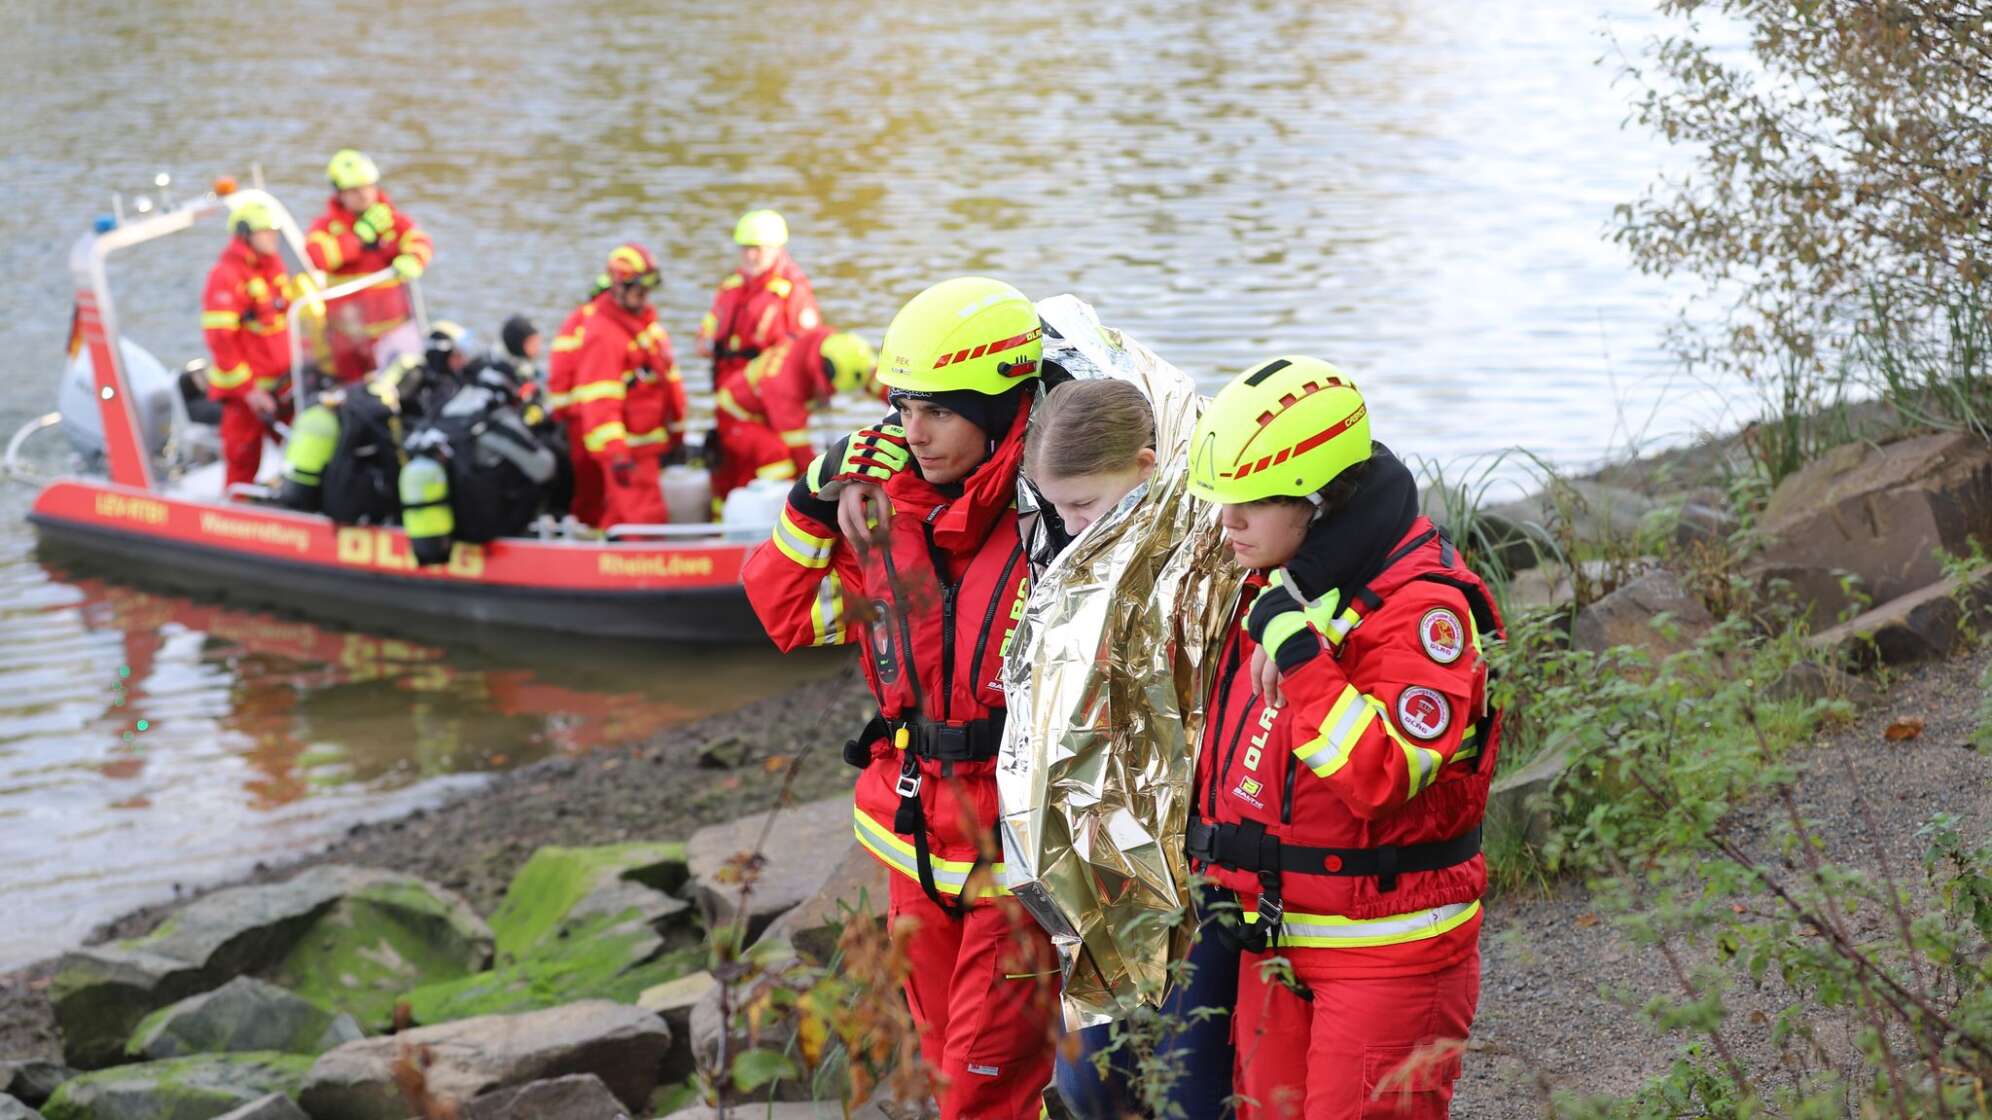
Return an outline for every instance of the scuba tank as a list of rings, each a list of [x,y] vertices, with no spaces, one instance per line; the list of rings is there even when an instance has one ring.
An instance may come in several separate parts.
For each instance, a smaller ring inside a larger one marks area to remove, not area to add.
[[[338,413],[322,403],[302,411],[293,425],[284,449],[283,480],[279,501],[286,508],[307,512],[317,512],[321,510],[323,473],[338,445],[341,431]]]
[[[449,470],[437,456],[449,456],[449,441],[442,432],[430,429],[412,435],[407,443],[408,460],[401,466],[397,482],[401,506],[401,522],[418,565],[428,566],[447,562],[451,551],[454,520],[450,500]]]

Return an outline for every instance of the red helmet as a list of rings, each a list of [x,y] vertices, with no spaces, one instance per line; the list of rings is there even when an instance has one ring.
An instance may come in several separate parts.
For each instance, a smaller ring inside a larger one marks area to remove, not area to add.
[[[624,243],[613,250],[609,256],[606,271],[611,281],[616,284],[635,282],[644,288],[653,289],[661,284],[661,274],[655,259],[648,249],[634,241]]]

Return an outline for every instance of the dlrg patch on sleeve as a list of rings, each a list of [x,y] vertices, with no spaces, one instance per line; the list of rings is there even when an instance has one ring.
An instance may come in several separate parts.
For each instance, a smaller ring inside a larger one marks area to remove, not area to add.
[[[1452,711],[1450,702],[1441,692],[1422,686],[1410,686],[1401,691],[1395,706],[1397,723],[1402,730],[1416,739],[1429,741],[1441,737],[1452,724]]]
[[[1424,650],[1433,661],[1443,665],[1451,664],[1459,659],[1467,646],[1467,632],[1459,616],[1451,609],[1438,607],[1427,611],[1420,620],[1418,631],[1420,642]]]

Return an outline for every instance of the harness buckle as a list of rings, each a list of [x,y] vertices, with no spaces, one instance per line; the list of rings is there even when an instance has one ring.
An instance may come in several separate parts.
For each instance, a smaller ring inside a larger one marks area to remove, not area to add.
[[[922,779],[916,762],[911,766],[902,767],[895,786],[895,793],[903,799],[917,798],[921,789]]]
[[[973,757],[970,747],[969,728],[962,726],[935,725],[930,729],[932,757],[941,761],[970,761]]]

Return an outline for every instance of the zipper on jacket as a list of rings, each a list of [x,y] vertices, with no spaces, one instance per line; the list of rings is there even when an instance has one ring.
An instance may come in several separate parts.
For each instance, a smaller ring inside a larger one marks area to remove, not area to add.
[[[977,689],[981,687],[981,671],[990,635],[1012,573],[1024,554],[1024,546],[1021,539],[1004,566],[995,587],[997,593],[991,597],[977,642],[975,654],[971,664],[972,681]]]
[[[1282,805],[1280,818],[1282,824],[1290,824],[1295,790],[1294,784],[1297,774],[1297,755],[1289,748],[1287,756],[1284,785],[1282,789]]]
[[[958,581],[949,577],[948,555],[935,541],[933,522],[947,507],[943,504],[934,507],[923,524],[923,531],[936,576],[943,588],[942,613],[941,673],[942,685],[941,702],[942,710],[936,718],[930,712],[930,717],[945,721],[951,718],[952,695],[955,657],[955,610]]]

